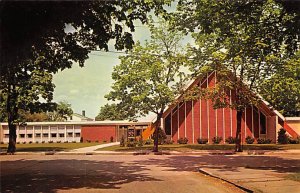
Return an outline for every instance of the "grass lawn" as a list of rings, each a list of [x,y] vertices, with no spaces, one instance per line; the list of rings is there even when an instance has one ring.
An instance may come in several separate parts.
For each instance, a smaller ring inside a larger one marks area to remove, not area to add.
[[[17,152],[29,152],[48,151],[66,151],[79,148],[97,145],[102,144],[100,143],[41,143],[35,144],[37,143],[33,143],[31,144],[16,144]],[[7,150],[8,144],[0,144],[0,148],[2,152],[6,152]]]
[[[176,151],[185,152],[201,150],[234,150],[235,145],[233,144],[222,144],[216,145],[218,144],[202,145],[197,144],[191,145],[177,144],[173,144],[171,145],[159,145],[159,149],[165,151]],[[244,150],[279,150],[296,149],[300,149],[300,144],[289,144],[285,145],[269,144],[246,144],[248,145],[243,145]],[[114,146],[112,146],[99,149],[96,151],[121,151],[119,152],[126,151],[131,151],[148,150],[152,150],[153,146],[154,145],[145,145],[141,147],[121,147],[118,145]]]
[[[291,174],[290,174],[286,176],[286,178],[291,180],[298,181],[300,182],[300,172],[295,173]]]

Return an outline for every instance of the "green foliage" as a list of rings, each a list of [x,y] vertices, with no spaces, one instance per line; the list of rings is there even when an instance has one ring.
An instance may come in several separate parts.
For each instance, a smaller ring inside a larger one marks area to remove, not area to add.
[[[129,141],[126,143],[126,147],[136,147],[137,146],[137,142],[135,140],[133,141]]]
[[[95,118],[96,121],[113,120],[130,120],[134,119],[135,115],[132,113],[128,111],[124,111],[120,104],[105,104],[104,106],[100,108],[100,112],[99,113]]]
[[[225,140],[226,143],[231,144],[235,144],[236,142],[236,138],[235,138],[231,136],[226,139]]]
[[[250,136],[247,136],[246,139],[245,139],[247,144],[253,144],[255,140],[255,139]]]
[[[277,140],[279,144],[288,144],[289,142],[289,138],[286,133],[286,130],[282,128],[278,131],[278,139]]]
[[[144,144],[145,142],[145,145],[148,145],[153,144],[153,140],[152,139],[149,139],[145,140]]]
[[[112,75],[114,82],[112,88],[113,90],[105,97],[110,100],[119,101],[124,111],[132,113],[136,115],[144,115],[150,112],[157,114],[162,114],[164,108],[174,100],[176,94],[178,94],[179,89],[177,85],[182,79],[182,73],[180,70],[186,60],[180,47],[179,44],[182,35],[176,31],[168,31],[168,24],[161,21],[159,27],[150,26],[151,36],[151,40],[146,42],[144,46],[138,42],[128,54],[128,55],[120,57],[122,63],[116,66],[115,66]]]
[[[262,138],[258,138],[257,141],[258,144],[269,144],[273,141],[270,139]]]
[[[10,134],[8,152],[15,153],[16,131],[16,124],[21,121],[18,113],[19,109],[32,113],[52,111],[53,107],[51,101],[53,98],[54,84],[52,84],[52,75],[60,70],[71,68],[73,63],[77,63],[82,67],[92,49],[108,50],[108,42],[113,39],[116,41],[114,47],[118,50],[127,49],[131,49],[134,42],[131,34],[135,29],[133,21],[138,19],[144,24],[147,20],[147,13],[154,9],[155,14],[164,14],[163,4],[170,4],[169,0],[164,1],[149,1],[145,2],[137,1],[91,1],[87,2],[79,1],[59,1],[21,2],[6,1],[1,3],[1,21],[0,25],[1,35],[1,45],[0,96],[0,121],[7,120],[10,128]]]
[[[222,141],[222,137],[221,137],[215,136],[217,137],[213,137],[212,140],[213,144],[218,144]]]
[[[158,140],[158,144],[161,144],[159,145],[163,144],[164,144],[164,143],[167,138],[166,133],[165,135],[165,131],[160,128],[159,129]]]
[[[199,144],[207,144],[208,140],[209,139],[203,138],[197,138],[198,145]]]
[[[285,116],[300,116],[300,50],[295,55],[289,59],[287,59],[284,63],[273,76],[263,82],[261,92],[260,92],[264,99],[268,101],[273,107],[279,111]]]
[[[112,135],[110,138],[110,142],[114,142],[114,139]]]
[[[182,137],[178,139],[177,142],[179,144],[187,144],[188,142],[188,138],[184,137],[183,139]]]
[[[141,136],[138,141],[138,144],[136,144],[140,147],[141,147],[145,144],[144,143],[142,136]]]
[[[54,111],[53,112],[49,112],[47,113],[49,122],[50,121],[66,121],[68,117],[70,117],[73,113],[73,111],[70,104],[66,101],[60,101],[56,106]]]

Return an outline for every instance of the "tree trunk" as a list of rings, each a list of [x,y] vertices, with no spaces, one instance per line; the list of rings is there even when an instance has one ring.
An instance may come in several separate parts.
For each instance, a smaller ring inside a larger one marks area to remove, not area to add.
[[[8,86],[8,91],[7,96],[6,107],[8,118],[9,136],[9,142],[7,152],[8,153],[12,154],[15,153],[16,149],[16,126],[15,121],[17,120],[18,112],[18,108],[16,107],[16,103],[17,99],[16,98],[15,99],[16,95],[15,93],[11,93],[15,91],[15,87],[14,85],[12,86]]]
[[[160,112],[157,116],[157,120],[155,126],[154,141],[153,153],[154,152],[158,152],[158,148],[159,134],[160,125],[160,121],[162,117],[163,112]]]
[[[241,127],[242,117],[243,111],[241,110],[237,110],[237,123],[236,138],[236,142],[235,151],[237,152],[241,152],[243,151],[241,143]]]

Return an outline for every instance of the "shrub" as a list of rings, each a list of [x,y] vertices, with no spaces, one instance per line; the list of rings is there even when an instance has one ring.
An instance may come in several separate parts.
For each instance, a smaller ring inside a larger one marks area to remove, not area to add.
[[[20,144],[20,142],[17,142],[17,144]],[[4,142],[1,143],[4,144]]]
[[[259,138],[257,140],[258,145],[259,144],[269,144],[273,141],[271,139]]]
[[[91,140],[86,140],[87,143],[91,143]]]
[[[226,143],[231,144],[235,144],[236,142],[236,138],[235,138],[231,136],[229,137],[225,140]]]
[[[97,140],[94,142],[99,143],[99,141]]]
[[[298,138],[288,138],[288,142],[291,144],[299,144],[300,142],[300,137],[296,137]]]
[[[279,144],[285,144],[289,143],[289,137],[287,136],[286,131],[285,129],[281,128],[278,132],[278,139],[277,140]]]
[[[48,143],[53,143],[53,141],[49,141]]]
[[[61,143],[61,141],[57,141],[56,143]]]
[[[222,137],[221,137],[215,136],[217,137],[213,137],[212,140],[213,144],[218,144],[222,141]]]
[[[42,141],[42,143],[45,143],[45,141]]]
[[[83,137],[80,138],[80,143],[83,143]]]
[[[164,144],[173,144],[174,142],[174,140],[168,139],[167,138],[164,142]]]
[[[37,144],[40,142],[38,141],[34,142]]]
[[[4,142],[0,142],[0,144],[4,144]]]
[[[142,147],[144,144],[142,136],[139,138],[138,145],[140,147]]]
[[[76,141],[72,141],[72,143],[78,143]]]
[[[246,139],[245,139],[247,144],[253,144],[255,139],[250,136],[247,136]]]
[[[198,138],[197,140],[198,144],[207,144],[208,140],[209,139],[203,138]]]
[[[144,144],[147,145],[153,144],[153,140],[152,139],[148,139],[144,141]]]
[[[110,142],[114,142],[114,139],[112,135],[110,138]]]
[[[188,139],[185,137],[183,138],[178,139],[177,143],[180,144],[187,144],[188,143]]]
[[[107,143],[107,140],[103,140],[103,143]]]
[[[165,135],[164,129],[163,131],[160,127],[158,130],[158,144],[163,144],[163,143],[167,138],[166,133]],[[155,131],[152,137],[153,141],[155,138]]]
[[[64,143],[68,143],[68,141],[64,141]]]
[[[127,147],[136,147],[137,143],[136,141],[128,141],[126,144]]]
[[[32,144],[32,141],[29,141],[29,144]]]
[[[24,142],[21,143],[26,144],[25,140]]]
[[[125,139],[123,135],[120,140],[120,147],[124,147],[125,145]]]

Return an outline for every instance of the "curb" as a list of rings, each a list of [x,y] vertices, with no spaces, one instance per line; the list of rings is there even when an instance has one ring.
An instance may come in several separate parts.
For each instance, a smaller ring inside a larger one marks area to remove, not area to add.
[[[235,186],[236,187],[248,193],[254,193],[254,191],[247,188],[236,183],[230,181],[221,177],[215,175],[210,172],[207,171],[203,169],[199,168],[198,171],[203,174],[206,175],[207,175],[214,178],[219,179],[228,183]]]

